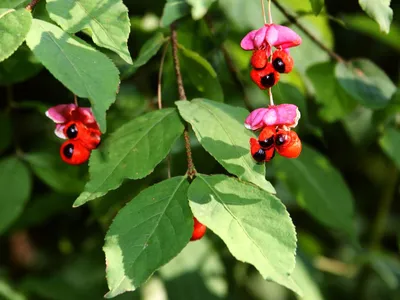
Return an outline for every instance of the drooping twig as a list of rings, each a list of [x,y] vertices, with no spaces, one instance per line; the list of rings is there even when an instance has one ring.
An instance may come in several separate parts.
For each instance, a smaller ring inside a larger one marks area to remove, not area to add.
[[[26,8],[28,11],[32,11],[35,6],[37,5],[40,0],[32,0],[26,7]]]
[[[178,88],[179,99],[183,101],[187,100],[185,92],[183,83],[178,54],[178,50],[177,33],[176,28],[174,23],[170,26],[171,34],[171,38],[172,52],[173,60],[176,76]],[[184,136],[185,144],[187,159],[188,169],[187,173],[190,178],[193,178],[196,174],[196,172],[193,161],[189,134],[187,125],[184,131]]]
[[[279,11],[281,11],[289,21],[293,24],[294,24],[301,30],[317,45],[323,50],[328,53],[331,57],[337,61],[342,63],[346,61],[339,55],[330,49],[326,46],[312,33],[304,26],[302,24],[298,22],[297,18],[292,14],[284,7],[280,4],[278,0],[272,0],[272,1]]]

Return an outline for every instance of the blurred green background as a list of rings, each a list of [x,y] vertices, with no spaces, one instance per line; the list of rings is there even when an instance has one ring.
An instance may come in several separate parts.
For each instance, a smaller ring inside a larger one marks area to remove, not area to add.
[[[305,292],[304,299],[361,299],[365,300],[400,299],[400,208],[398,171],[400,167],[400,92],[396,92],[386,108],[375,110],[362,106],[339,88],[329,56],[299,30],[293,27],[303,38],[303,45],[290,51],[295,60],[295,71],[284,77],[273,90],[276,103],[296,103],[303,114],[297,131],[304,143],[319,151],[343,176],[354,199],[357,242],[352,241],[342,232],[331,228],[300,206],[292,190],[297,183],[286,179],[293,169],[279,161],[267,165],[268,178],[275,185],[279,196],[288,208],[297,230],[299,259],[294,275]],[[49,106],[73,101],[73,95],[38,63],[28,48],[24,44],[13,56],[0,64],[0,159],[13,156],[18,157],[13,166],[2,165],[2,171],[20,178],[18,189],[26,200],[24,205],[17,208],[15,221],[0,232],[0,299],[101,299],[106,292],[104,256],[101,250],[106,230],[118,210],[141,190],[167,177],[167,162],[162,163],[147,179],[125,182],[121,188],[84,206],[72,210],[72,204],[88,179],[87,166],[75,167],[64,165],[57,154],[61,142],[53,133],[54,125],[43,113]],[[267,94],[258,90],[249,77],[251,52],[241,50],[239,42],[249,30],[261,27],[263,23],[259,0],[221,0],[214,3],[205,17],[195,22],[189,15],[178,22],[178,40],[186,48],[198,53],[210,63],[218,75],[218,81],[206,82],[203,89],[191,77],[200,70],[199,63],[181,55],[184,82],[188,98],[211,97],[222,88],[225,103],[237,106],[257,107],[266,106]],[[123,294],[116,299],[230,299],[250,299],[271,300],[296,299],[296,295],[277,284],[264,281],[252,266],[236,261],[219,238],[208,231],[205,238],[189,245],[179,256],[154,275],[152,279],[136,292]],[[400,1],[392,1],[394,18],[389,35],[381,33],[377,24],[360,9],[358,1],[326,0],[325,8],[318,17],[313,16],[309,0],[281,0],[282,4],[324,44],[346,59],[367,58],[381,68],[397,88],[400,82]],[[108,113],[108,132],[112,132],[127,121],[143,113],[157,108],[157,79],[161,56],[160,52],[135,73],[115,55],[107,52],[120,69],[123,79],[117,100]],[[169,34],[168,28],[158,28],[165,1],[161,0],[144,1],[124,0],[129,9],[132,24],[129,46],[133,60],[137,57],[142,45],[158,31]],[[163,105],[168,108],[178,98],[170,51],[168,49],[163,75]],[[198,171],[210,174],[225,173],[223,169],[192,136],[194,158]],[[186,165],[183,142],[179,140],[172,151],[172,175],[184,175]],[[289,21],[273,6],[273,22],[290,25]],[[34,15],[46,19],[45,0],[35,8]],[[316,178],[314,185],[331,185],[315,173],[309,173]],[[319,198],[318,193],[309,186],[307,195]],[[342,195],[333,193],[327,196],[335,206],[335,198]],[[90,43],[87,36],[77,34]]]

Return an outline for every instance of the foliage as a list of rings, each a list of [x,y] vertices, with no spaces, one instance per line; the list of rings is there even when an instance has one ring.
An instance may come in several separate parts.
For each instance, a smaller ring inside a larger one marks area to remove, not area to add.
[[[99,299],[103,297],[121,299],[275,299],[400,299],[399,218],[400,127],[399,55],[400,43],[400,4],[387,0],[360,0],[354,6],[347,1],[301,0],[272,0],[273,22],[291,27],[303,40],[301,47],[290,49],[296,68],[273,89],[276,104],[289,103],[298,105],[302,116],[296,131],[303,143],[302,154],[295,160],[277,156],[267,164],[257,164],[249,152],[249,139],[256,135],[243,126],[249,111],[266,105],[269,94],[256,88],[249,77],[251,52],[244,52],[238,45],[246,33],[264,25],[259,0],[163,0],[147,1],[121,0],[40,0],[4,0],[0,5],[0,299]],[[68,166],[60,158],[61,141],[54,134],[54,125],[44,114],[49,107],[73,102],[76,94],[80,106],[91,107],[102,132],[100,147],[92,152],[87,166]],[[201,241],[190,242],[194,217],[208,228]]]

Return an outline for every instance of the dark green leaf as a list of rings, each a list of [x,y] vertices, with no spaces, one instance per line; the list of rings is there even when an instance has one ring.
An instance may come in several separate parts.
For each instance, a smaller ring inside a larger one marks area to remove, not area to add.
[[[31,50],[24,44],[12,55],[7,59],[0,63],[0,85],[9,85],[21,82],[26,80],[36,75],[43,67],[42,65],[33,54]]]
[[[124,73],[124,77],[128,77],[134,74],[138,68],[139,68],[147,63],[152,57],[156,55],[161,47],[166,41],[166,39],[162,33],[158,32],[152,38],[145,42],[141,48],[137,58],[136,59],[133,63],[133,65],[125,72]]]
[[[72,1],[58,0],[47,0],[47,10],[51,18],[57,23],[66,31],[70,33],[75,33],[84,30],[90,34],[93,40],[98,46],[107,48],[119,54],[127,63],[132,64],[132,60],[128,49],[127,42],[130,31],[130,21],[128,15],[128,10],[121,0],[76,0]]]
[[[265,279],[272,280],[293,290],[298,293],[302,293],[290,276],[295,266],[296,236],[295,229],[291,219],[283,204],[276,197],[257,187],[223,175],[207,176],[199,174],[189,188],[189,194],[190,205],[194,215],[198,220],[219,236],[225,243],[231,252],[238,260],[249,263],[255,266]]]
[[[303,149],[301,155],[296,159],[289,159],[282,157],[275,157],[273,163],[276,170],[276,176],[283,181],[296,198],[298,204],[308,212],[315,218],[322,223],[333,228],[341,230],[352,235],[354,232],[353,217],[353,198],[351,193],[340,173],[336,170],[324,156],[306,145],[303,145]]]
[[[84,182],[80,174],[82,170],[78,167],[69,165],[62,161],[57,150],[52,153],[48,152],[32,152],[24,155],[24,159],[29,163],[34,173],[45,183],[56,191],[63,193],[76,194],[81,192],[84,186]]]
[[[265,178],[265,167],[256,163],[250,155],[249,139],[254,136],[252,132],[246,129],[243,124],[248,113],[245,109],[231,106],[221,103],[204,99],[196,99],[191,101],[180,101],[176,102],[180,113],[185,120],[191,124],[196,136],[204,148],[229,172],[239,177],[240,179],[249,181],[259,186],[268,192],[275,193],[273,186]]]
[[[179,46],[180,51],[179,54],[181,54],[182,67],[192,83],[201,94],[200,96],[205,98],[212,99],[218,101],[223,102],[224,98],[223,92],[216,73],[211,64],[197,53],[193,51],[187,49],[180,45]]]
[[[5,231],[10,224],[19,216],[23,209],[27,200],[29,199],[31,191],[31,177],[28,169],[23,163],[16,158],[12,157],[5,158],[0,161],[0,234]]]
[[[175,177],[157,184],[143,191],[123,208],[115,218],[106,236],[104,250],[106,257],[107,269],[106,269],[108,285],[110,290],[106,296],[110,298],[127,291],[133,291],[146,281],[159,268],[176,256],[188,243],[192,233],[193,227],[192,215],[187,200],[187,193],[189,185],[186,177]]]
[[[379,143],[382,148],[387,155],[391,158],[399,170],[400,170],[400,155],[399,157],[400,149],[400,131],[397,130],[392,128],[387,128],[384,133],[384,135],[380,138]]]
[[[362,9],[372,18],[378,23],[381,30],[385,33],[389,33],[390,29],[390,25],[392,21],[393,16],[393,12],[390,6],[390,0],[359,0],[359,3]]]
[[[309,0],[311,4],[312,8],[313,11],[316,16],[319,15],[323,8],[324,8],[325,0]]]
[[[182,134],[184,127],[176,109],[169,108],[149,113],[139,117],[127,123],[106,139],[99,149],[92,152],[89,165],[90,181],[86,184],[85,189],[75,202],[73,206],[79,206],[91,200],[95,199],[120,186],[125,178],[134,179],[139,179],[144,177],[151,173],[157,164],[166,157],[177,138]]]
[[[28,33],[31,26],[32,21],[32,17],[31,13],[26,10],[22,8],[17,10],[9,8],[0,8],[0,62],[7,58],[16,51],[18,47],[22,44],[26,37]]]
[[[161,19],[161,25],[162,27],[166,27],[173,23],[175,21],[189,14],[190,12],[190,7],[186,0],[167,0],[167,1],[164,7],[163,13]]]
[[[343,117],[353,110],[358,103],[348,95],[340,86],[335,76],[335,64],[328,62],[314,65],[307,70],[307,75],[310,79],[315,90],[316,98],[317,102],[323,105],[319,112],[322,119],[329,122],[333,122]]]
[[[350,95],[361,104],[369,108],[376,109],[382,108],[386,106],[390,100],[396,89],[396,88],[390,79],[382,70],[369,60],[361,59],[355,60],[348,63],[341,63],[337,64],[335,71],[337,79],[342,88]]]
[[[375,111],[373,117],[374,125],[378,125],[387,123],[391,121],[396,121],[396,115],[400,113],[400,90],[398,89],[387,106],[384,109]]]
[[[94,49],[78,38],[69,35],[53,24],[40,20],[34,19],[32,25],[31,29],[27,37],[27,44],[38,58],[49,71],[78,97],[89,98],[93,106],[93,111],[102,130],[105,131],[106,127],[105,113],[109,107],[115,100],[119,82],[118,71],[114,64],[102,53]]]

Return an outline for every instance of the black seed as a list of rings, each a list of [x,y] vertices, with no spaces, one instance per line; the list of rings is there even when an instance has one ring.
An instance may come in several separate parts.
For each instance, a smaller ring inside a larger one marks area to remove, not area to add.
[[[74,151],[74,145],[70,143],[71,144],[68,144],[64,147],[63,152],[64,156],[69,159],[71,159],[73,155]]]
[[[272,62],[274,63],[272,63],[275,70],[280,73],[284,73],[285,69],[285,65],[281,58],[277,58]]]
[[[261,162],[265,160],[266,158],[266,154],[264,150],[263,149],[259,149],[253,156],[253,157],[257,162]]]
[[[273,136],[269,138],[262,141],[259,141],[259,145],[262,147],[267,149],[271,147],[272,145],[273,147],[274,142],[274,138]]]
[[[274,73],[271,73],[266,75],[262,77],[261,78],[261,83],[264,87],[269,88],[273,86],[275,82],[275,78]]]
[[[283,145],[286,141],[286,136],[282,134],[280,134],[276,136],[275,143],[278,147],[279,146]]]
[[[78,134],[78,131],[76,125],[77,124],[73,124],[67,128],[66,133],[67,137],[70,139],[76,138]]]

